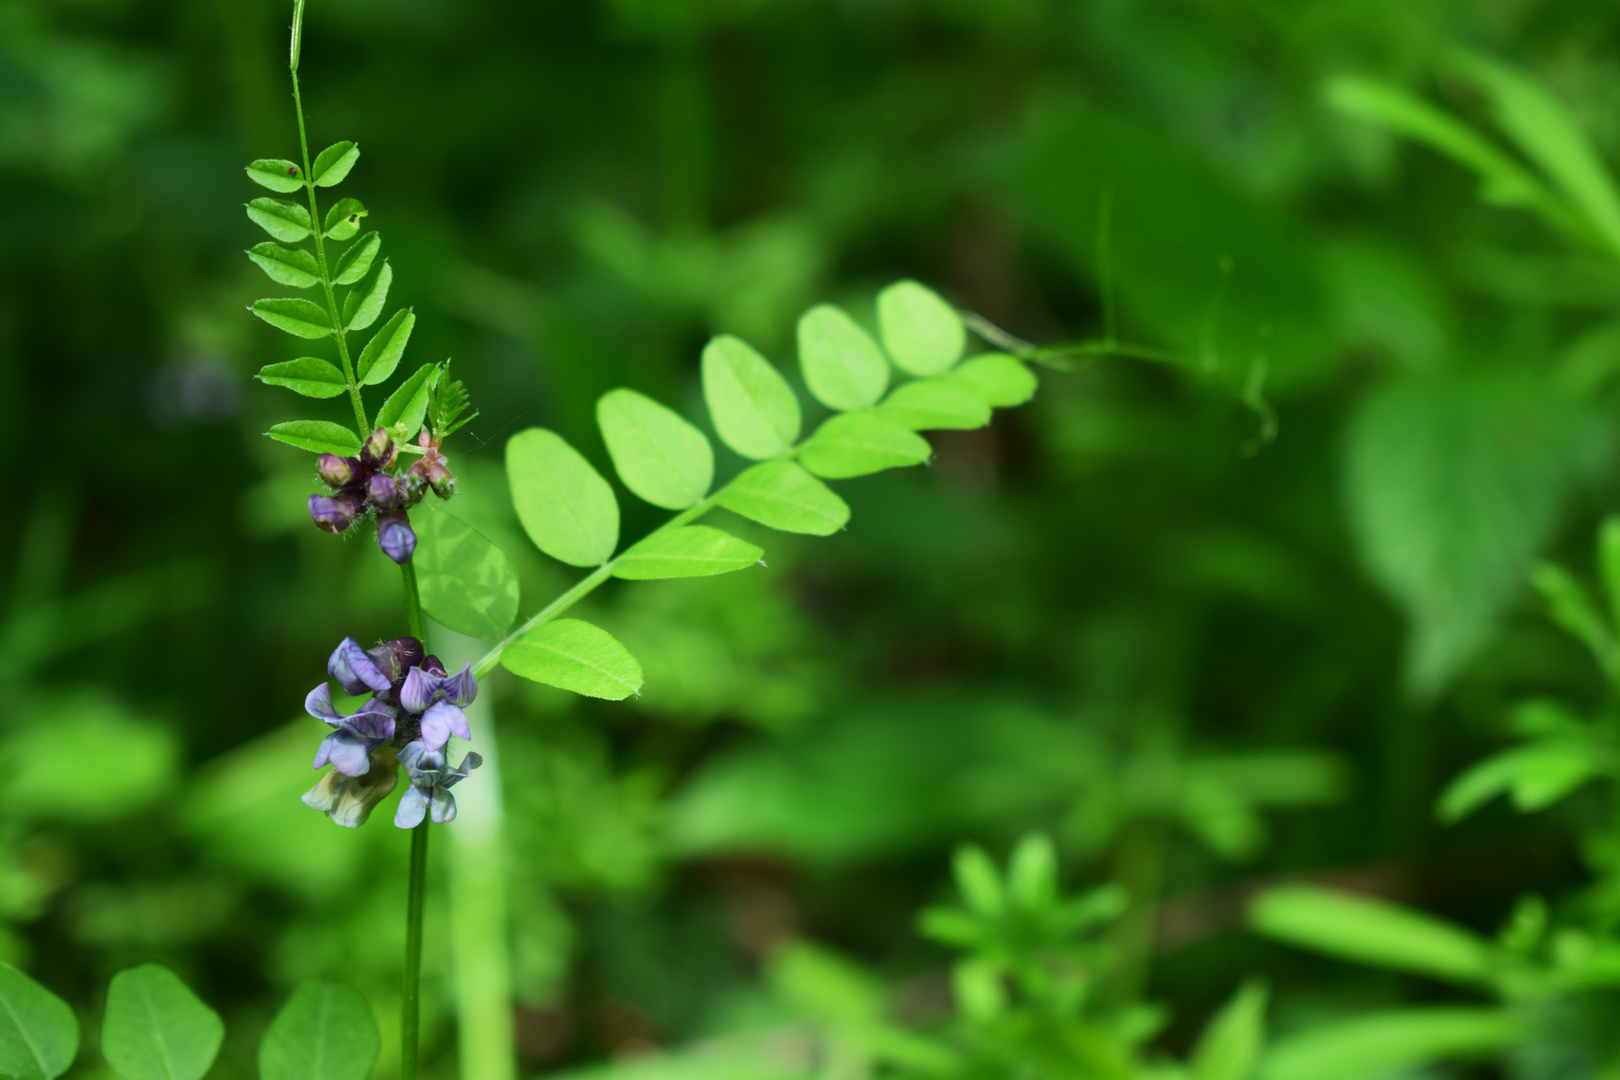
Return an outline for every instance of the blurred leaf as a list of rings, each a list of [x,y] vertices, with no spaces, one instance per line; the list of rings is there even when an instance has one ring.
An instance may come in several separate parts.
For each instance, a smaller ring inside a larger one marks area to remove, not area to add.
[[[964,362],[944,380],[945,384],[963,389],[993,408],[1013,407],[1022,404],[1032,398],[1038,386],[1037,378],[1022,361],[1006,354],[992,353],[974,357]]]
[[[1519,1020],[1511,1011],[1497,1009],[1452,1007],[1446,1008],[1418,1008],[1370,1013],[1287,1036],[1271,1047],[1262,1062],[1258,1080],[1379,1080],[1401,1072],[1459,1058],[1485,1056],[1506,1049],[1524,1036]]]
[[[596,416],[605,442],[622,482],[638,497],[664,509],[683,510],[700,503],[708,493],[713,478],[714,456],[706,436],[676,413],[649,397],[627,389],[614,389],[597,400]]]
[[[778,459],[753,466],[737,476],[720,492],[717,503],[724,508],[778,530],[823,536],[839,531],[847,524],[850,514],[848,505],[837,494],[792,461]]]
[[[368,289],[357,286],[350,292],[344,303],[344,324],[348,331],[359,331],[368,328],[376,321],[386,303],[387,295],[393,279],[391,266],[386,259]]]
[[[541,624],[504,648],[501,657],[503,666],[521,677],[587,696],[619,701],[639,692],[643,683],[642,671],[632,655],[614,637],[598,627],[580,620],[562,619]]]
[[[1605,595],[1608,601],[1609,618],[1614,626],[1620,627],[1620,516],[1610,514],[1602,521],[1598,536],[1596,558]]]
[[[351,142],[343,141],[326,148],[317,157],[312,167],[313,182],[317,187],[332,187],[344,180],[360,156],[358,148]]]
[[[358,381],[363,385],[378,385],[387,380],[394,372],[412,333],[415,321],[414,312],[410,309],[403,309],[397,313],[373,335],[358,358],[356,372]]]
[[[1265,936],[1353,961],[1465,983],[1481,983],[1490,977],[1494,956],[1490,945],[1459,928],[1405,908],[1326,889],[1300,886],[1275,889],[1260,895],[1249,908],[1249,925]]]
[[[273,326],[297,337],[313,340],[329,336],[333,333],[329,313],[323,308],[311,301],[299,298],[273,298],[256,301],[251,308],[253,314]]]
[[[1588,649],[1602,666],[1612,663],[1615,645],[1609,629],[1586,589],[1565,569],[1554,564],[1544,563],[1533,567],[1531,579],[1546,602],[1553,621]]]
[[[891,468],[914,465],[927,461],[932,451],[926,440],[888,419],[869,411],[833,416],[821,424],[802,449],[799,460],[808,471],[823,478],[834,479],[856,477]]]
[[[345,392],[347,385],[341,372],[329,362],[313,357],[304,357],[295,360],[268,365],[260,370],[256,378],[268,384],[289,388],[304,396],[321,399],[337,397]]]
[[[336,285],[351,285],[360,281],[369,271],[380,248],[380,235],[374,231],[356,238],[335,264],[335,271],[332,283]]]
[[[622,579],[639,580],[707,576],[749,568],[762,561],[763,552],[760,548],[715,528],[699,525],[690,525],[658,531],[632,546],[614,560],[613,575]]]
[[[66,1003],[10,964],[0,962],[0,1075],[23,1078],[43,1077],[49,1080],[67,1071],[77,1054],[80,1033],[77,1018]]]
[[[171,970],[155,964],[147,964],[120,972],[110,981],[102,1033],[102,1054],[110,1065],[126,1080],[200,1080],[216,1060],[225,1029],[218,1015],[199,1000]]]
[[[350,429],[342,425],[325,421],[305,421],[284,422],[273,426],[266,434],[274,440],[317,453],[333,453],[342,456],[351,456],[357,454],[360,448],[360,438]]]
[[[324,224],[324,237],[341,242],[353,237],[358,233],[361,220],[369,214],[358,200],[351,198],[343,198],[333,205],[327,213]]]
[[[178,779],[181,752],[175,732],[166,726],[131,715],[115,701],[88,693],[43,697],[17,711],[30,720],[9,733],[0,745],[11,764],[0,784],[0,795],[12,820],[43,820],[87,822],[115,820],[160,800]],[[62,747],[73,747],[73,753],[62,753]]]
[[[275,239],[287,243],[296,243],[307,238],[313,230],[313,224],[307,208],[295,202],[265,197],[261,197],[247,204],[247,215]]]
[[[810,392],[822,403],[835,410],[848,411],[867,409],[880,399],[889,382],[889,362],[869,334],[840,309],[830,304],[821,304],[807,311],[798,321],[797,336],[801,370]]]
[[[1253,1072],[1265,1043],[1265,1015],[1269,994],[1267,984],[1252,979],[1242,986],[1205,1028],[1193,1050],[1190,1061],[1189,1080],[1246,1080]]]
[[[888,395],[876,411],[876,415],[892,421],[909,430],[974,429],[982,427],[990,421],[991,407],[967,389],[953,384],[949,379],[930,380],[903,383]]]
[[[956,884],[968,908],[983,918],[999,919],[1006,911],[1006,897],[998,870],[988,855],[976,845],[959,846],[953,856],[953,867]]]
[[[291,193],[303,187],[303,179],[296,163],[283,159],[258,159],[244,169],[248,177],[258,184],[271,190],[283,193]]]
[[[1047,835],[1040,833],[1030,833],[1021,838],[1010,859],[1007,880],[1008,893],[1015,907],[1025,911],[1041,911],[1053,905],[1058,900],[1057,861],[1055,847]]]
[[[249,257],[276,283],[296,288],[309,288],[320,282],[318,263],[312,254],[300,248],[293,248],[270,242],[263,242],[248,251]]]
[[[768,361],[744,341],[731,335],[720,335],[705,347],[701,363],[704,395],[716,429],[723,442],[740,455],[762,461],[785,454],[797,439],[801,428],[801,412],[796,396],[782,375]]]
[[[1240,861],[1252,858],[1260,849],[1266,837],[1265,823],[1243,791],[1217,777],[1190,772],[1177,792],[1181,822],[1214,853],[1227,860]]]
[[[557,434],[543,428],[530,428],[512,437],[506,445],[506,465],[513,501],[524,530],[539,549],[556,560],[575,566],[596,566],[609,560],[618,540],[619,512],[611,488],[595,469]]]
[[[969,1020],[982,1023],[995,1019],[1007,1012],[1008,996],[1002,965],[990,961],[970,959],[953,964],[951,986],[954,999],[961,1014]]]
[[[506,633],[517,613],[519,602],[519,583],[517,574],[506,554],[481,534],[443,508],[417,510],[412,520],[419,541],[412,560],[417,572],[422,606],[432,618],[452,630],[478,638],[498,638]]]
[[[1553,804],[1587,782],[1605,772],[1605,756],[1599,748],[1587,743],[1564,740],[1542,742],[1516,748],[1494,756],[1470,768],[1450,784],[1439,798],[1438,809],[1441,818],[1448,823],[1456,822],[1498,795],[1511,790],[1515,807],[1522,812],[1532,812]]]
[[[960,359],[966,344],[965,327],[955,309],[934,292],[917,282],[906,279],[888,286],[878,295],[877,308],[883,344],[889,356],[900,369],[918,377],[938,375],[948,370]]]
[[[380,1037],[370,1009],[364,997],[354,988],[343,983],[309,982],[298,987],[267,1029],[259,1051],[260,1080],[367,1080],[380,1050]]]
[[[817,1022],[835,1028],[859,1027],[880,1020],[886,1003],[882,985],[872,976],[848,960],[820,946],[800,939],[778,946],[769,956],[767,976],[774,989]]]

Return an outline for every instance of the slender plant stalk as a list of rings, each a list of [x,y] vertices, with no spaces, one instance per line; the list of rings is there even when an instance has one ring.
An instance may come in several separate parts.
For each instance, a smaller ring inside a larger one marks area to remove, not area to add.
[[[426,817],[412,831],[408,891],[406,944],[401,1007],[401,1033],[400,1080],[416,1080],[419,1039],[420,970],[422,949],[426,867],[430,818]]]
[[[407,613],[408,631],[410,635],[422,641],[426,640],[424,623],[416,575],[413,561],[408,561],[401,564],[402,578]]]

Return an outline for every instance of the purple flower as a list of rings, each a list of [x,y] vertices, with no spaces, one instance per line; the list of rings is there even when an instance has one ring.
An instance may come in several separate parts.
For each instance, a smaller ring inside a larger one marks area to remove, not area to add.
[[[442,749],[452,734],[469,741],[472,737],[466,716],[461,707],[471,703],[475,699],[478,687],[469,665],[455,676],[434,674],[423,667],[413,668],[408,674],[400,691],[400,703],[407,712],[421,715],[421,739],[427,752],[436,752]]]
[[[398,564],[402,565],[410,561],[418,540],[403,510],[378,514],[378,544],[386,555]]]
[[[457,769],[450,769],[442,752],[428,751],[420,741],[407,744],[399,754],[399,762],[405,769],[411,785],[401,798],[394,819],[396,826],[407,829],[414,828],[429,814],[433,823],[442,824],[455,820],[457,810],[455,800],[449,789],[482,764],[482,757],[476,753],[467,754]]]
[[[337,824],[350,828],[357,828],[366,821],[373,808],[391,793],[397,783],[398,775],[395,748],[385,743],[373,752],[371,766],[363,776],[351,777],[335,769],[323,775],[315,786],[301,797],[307,806],[325,813]]]
[[[394,738],[395,726],[395,711],[375,698],[355,714],[345,717],[333,708],[329,686],[324,681],[306,696],[305,708],[309,713],[336,729],[322,740],[312,766],[318,769],[330,762],[338,772],[351,777],[364,776],[371,768],[370,755],[374,749]]]
[[[368,501],[380,512],[395,509],[400,501],[400,490],[393,478],[383,473],[375,473],[369,477],[366,488]]]
[[[333,497],[310,494],[308,502],[308,509],[314,523],[321,529],[336,534],[344,531],[365,511],[364,502],[351,495],[343,494]]]

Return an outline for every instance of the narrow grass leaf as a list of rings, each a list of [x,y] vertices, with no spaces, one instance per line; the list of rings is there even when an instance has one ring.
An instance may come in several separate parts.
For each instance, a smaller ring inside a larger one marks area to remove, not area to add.
[[[1263,1057],[1256,1080],[1375,1080],[1398,1075],[1428,1074],[1428,1067],[1456,1059],[1490,1055],[1509,1047],[1525,1037],[1521,1018],[1511,1010],[1475,1007],[1433,1007],[1364,1013],[1349,1019],[1299,1031],[1279,1040]]]
[[[108,1063],[126,1080],[200,1080],[215,1061],[225,1031],[219,1016],[196,997],[170,969],[154,964],[147,964],[115,974],[109,989],[102,1035],[102,1052]]]
[[[329,210],[325,218],[323,235],[332,240],[345,241],[355,236],[359,231],[361,220],[369,214],[358,200],[351,198],[344,198],[335,203]]]
[[[510,438],[506,448],[507,473],[514,504],[525,531],[540,550],[563,563],[576,566],[597,566],[612,556],[618,537],[619,511],[611,488],[589,462],[556,433],[542,428],[530,428]]]
[[[332,333],[329,314],[326,309],[308,300],[300,298],[273,298],[256,301],[252,307],[253,314],[275,327],[295,336],[312,340],[326,337]]]
[[[634,494],[657,507],[674,510],[686,509],[702,501],[711,486],[714,464],[712,448],[703,433],[670,409],[644,395],[628,389],[615,389],[603,395],[597,403],[597,420],[619,477]]]
[[[1603,754],[1591,744],[1568,739],[1544,740],[1515,748],[1493,756],[1470,767],[1447,786],[1436,805],[1440,818],[1449,824],[1460,820],[1499,795],[1511,793],[1516,808],[1522,812],[1533,812],[1553,804],[1602,773],[1604,766]]]
[[[967,391],[994,408],[1005,408],[1020,405],[1032,398],[1037,388],[1037,380],[1026,364],[1011,355],[990,352],[965,361],[943,381]]]
[[[643,684],[643,674],[635,658],[611,634],[585,621],[563,619],[542,624],[508,645],[502,653],[501,662],[508,670],[521,677],[587,696],[611,700],[620,700],[638,692]]]
[[[345,179],[360,156],[359,148],[351,142],[343,141],[326,148],[317,157],[312,167],[313,182],[317,187],[332,187]]]
[[[807,386],[815,397],[830,408],[841,411],[866,409],[876,403],[888,386],[889,366],[887,358],[867,332],[836,306],[824,304],[811,309],[802,316],[796,329],[801,369]]]
[[[367,1080],[381,1048],[380,1036],[370,1008],[360,991],[346,984],[330,982],[306,982],[297,988],[267,1029],[259,1050],[259,1072],[261,1080]]]
[[[1421,974],[1453,982],[1478,983],[1488,979],[1494,963],[1491,945],[1458,927],[1399,906],[1320,888],[1300,886],[1279,888],[1262,894],[1249,909],[1250,926],[1265,936],[1338,957],[1375,966]]]
[[[845,501],[795,462],[780,459],[756,465],[738,475],[723,489],[718,498],[720,506],[777,530],[821,536],[829,535],[842,529],[849,521],[850,511]]]
[[[76,1056],[80,1036],[78,1022],[71,1008],[61,999],[13,966],[0,962],[0,1076],[54,1078],[67,1071]]]
[[[313,224],[307,208],[295,202],[267,197],[262,197],[249,202],[246,207],[248,216],[275,239],[287,243],[297,243],[307,238],[313,230]]]
[[[360,448],[360,438],[350,429],[342,425],[326,421],[302,420],[281,423],[273,426],[266,434],[274,440],[317,453],[332,453],[344,456],[357,454]]]
[[[403,382],[389,397],[380,408],[376,417],[377,426],[392,429],[403,427],[403,439],[410,439],[420,430],[431,398],[434,378],[438,370],[438,364],[425,364]]]
[[[256,377],[266,384],[285,387],[307,397],[322,399],[337,397],[345,392],[346,384],[342,374],[335,366],[324,360],[312,357],[304,357],[290,361],[268,365],[260,370]]]
[[[393,276],[391,266],[386,259],[369,287],[357,286],[351,291],[344,304],[344,323],[347,331],[357,331],[369,328],[378,318],[385,304]]]
[[[276,283],[296,288],[308,288],[320,283],[319,268],[314,256],[303,249],[288,247],[272,242],[263,242],[246,251],[250,258]]]
[[[927,460],[932,450],[926,440],[888,419],[869,412],[833,416],[822,424],[801,451],[799,460],[812,474],[829,479],[856,477],[892,468],[917,464]]]
[[[702,357],[702,380],[705,399],[717,432],[726,445],[744,457],[761,460],[784,455],[798,438],[802,421],[798,400],[782,374],[746,342],[729,334],[714,338],[705,348]]]
[[[1270,992],[1266,984],[1257,980],[1250,980],[1241,987],[1204,1029],[1191,1055],[1189,1080],[1248,1080],[1265,1043],[1265,1014]]]
[[[960,359],[966,343],[965,328],[956,310],[936,293],[915,281],[905,280],[890,285],[878,296],[877,307],[883,345],[896,365],[908,373],[923,377],[938,375],[948,370]]]
[[[652,534],[631,547],[614,562],[613,575],[630,581],[714,575],[752,567],[762,559],[763,551],[758,547],[713,527],[691,525]]]
[[[415,317],[412,309],[402,309],[377,331],[362,351],[357,362],[357,379],[363,385],[377,385],[391,377],[401,359],[414,327]]]
[[[489,539],[443,508],[421,509],[412,516],[418,542],[413,556],[423,608],[439,623],[460,633],[479,638],[497,638],[505,634],[517,614],[519,603],[519,580],[509,557]]]
[[[258,159],[245,168],[247,176],[261,186],[280,193],[291,193],[303,187],[303,179],[297,163],[283,159]]]
[[[929,379],[903,384],[890,393],[876,410],[876,414],[912,431],[946,429],[968,430],[983,427],[990,422],[991,407],[969,391],[952,384],[948,379]]]
[[[340,285],[351,285],[361,280],[370,269],[380,249],[380,235],[373,230],[357,238],[337,261],[333,283]]]

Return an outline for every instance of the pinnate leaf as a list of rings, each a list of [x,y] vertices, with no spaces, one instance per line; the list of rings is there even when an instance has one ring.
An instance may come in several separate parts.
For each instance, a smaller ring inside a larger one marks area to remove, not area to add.
[[[260,1080],[367,1080],[380,1050],[380,1036],[370,1008],[360,992],[347,984],[328,982],[308,982],[299,986],[271,1023],[259,1048]]]
[[[643,580],[714,575],[747,568],[758,563],[764,554],[760,548],[713,527],[690,525],[656,532],[631,547],[614,562],[613,573],[616,577],[632,580]]]
[[[516,675],[583,695],[611,700],[620,700],[638,692],[643,684],[643,675],[639,664],[617,639],[600,628],[580,620],[564,619],[541,624],[505,647],[501,658],[503,666]]]
[[[815,535],[829,535],[843,528],[849,520],[850,510],[842,498],[793,461],[768,461],[752,467],[735,477],[720,493],[718,501],[722,507],[778,530]]]
[[[480,638],[499,638],[511,625],[519,606],[519,580],[511,562],[503,551],[482,534],[442,508],[416,512],[412,520],[419,541],[412,560],[417,572],[422,606],[435,620],[454,631]]]
[[[271,325],[295,336],[311,340],[326,337],[332,333],[328,311],[311,301],[300,298],[272,298],[256,301],[251,309],[254,314]]]
[[[392,430],[400,425],[404,428],[403,439],[412,438],[421,428],[431,396],[433,384],[439,366],[435,364],[425,364],[401,384],[382,405],[376,417],[376,425]]]
[[[990,421],[991,407],[978,397],[944,379],[929,379],[904,384],[895,389],[876,410],[876,414],[893,421],[908,430],[973,429],[985,426]]]
[[[363,330],[371,326],[379,316],[385,304],[393,276],[391,266],[386,260],[369,287],[357,286],[349,293],[344,305],[344,322],[346,330],[353,331]]]
[[[415,316],[411,309],[402,309],[393,316],[371,339],[362,351],[357,362],[357,379],[363,385],[377,385],[391,377],[401,358],[414,326]]]
[[[506,464],[513,501],[524,530],[540,550],[559,561],[576,566],[595,566],[606,562],[612,555],[618,539],[619,511],[611,488],[589,462],[556,433],[542,428],[530,428],[510,438],[506,448]]]
[[[1029,400],[1037,390],[1037,380],[1026,364],[1011,355],[990,352],[965,361],[943,381],[973,394],[993,408],[1003,408],[1017,406]]]
[[[745,457],[761,460],[780,456],[789,450],[798,437],[802,421],[799,403],[786,379],[763,356],[739,338],[723,334],[706,345],[702,359],[703,392],[718,435],[732,450]]]
[[[328,147],[319,154],[312,167],[315,186],[331,187],[341,182],[347,176],[361,154],[353,142],[343,141]]]
[[[812,394],[825,405],[839,411],[866,409],[877,402],[888,385],[889,361],[867,332],[836,306],[823,304],[809,310],[799,320],[797,334],[800,364],[805,381]]]
[[[296,288],[307,288],[319,283],[319,267],[314,256],[303,249],[284,246],[273,242],[263,242],[249,250],[247,254],[274,282]]]
[[[326,216],[324,226],[324,236],[337,241],[345,241],[355,236],[359,231],[361,219],[369,215],[358,199],[344,198],[335,203],[329,210]]]
[[[13,966],[0,962],[0,1076],[53,1078],[65,1072],[73,1062],[79,1043],[79,1026],[72,1009],[62,1000]]]
[[[102,1052],[108,1063],[127,1080],[200,1080],[213,1064],[225,1032],[219,1016],[196,997],[172,971],[156,964],[147,964],[115,974],[109,989],[102,1035]]]
[[[332,453],[344,456],[358,454],[360,447],[360,439],[352,430],[342,425],[326,421],[302,420],[281,423],[273,426],[266,434],[274,440],[317,453]]]
[[[597,420],[614,465],[625,485],[643,500],[665,509],[680,510],[696,505],[707,495],[713,476],[713,452],[705,435],[679,415],[645,395],[626,389],[615,389],[603,395],[597,403]]]
[[[275,239],[287,243],[297,243],[307,238],[313,230],[313,225],[307,208],[295,202],[267,197],[262,197],[249,202],[246,207],[248,216]]]
[[[283,159],[259,159],[251,163],[245,170],[249,178],[260,185],[271,190],[283,193],[291,193],[303,187],[303,181],[299,167],[294,162]]]
[[[337,261],[333,284],[351,285],[361,280],[370,269],[380,248],[380,235],[374,231],[365,234],[355,240]]]
[[[821,425],[801,451],[799,460],[812,474],[829,479],[856,477],[892,468],[917,464],[927,460],[931,452],[926,440],[886,418],[869,412],[835,415]]]
[[[910,374],[925,377],[944,373],[960,359],[966,343],[965,327],[956,311],[933,291],[914,281],[906,280],[891,285],[878,296],[877,307],[883,345],[896,365]]]
[[[346,390],[346,384],[342,374],[335,366],[324,360],[312,357],[304,357],[290,361],[268,365],[261,370],[256,377],[267,384],[285,387],[307,397],[323,399],[339,396]]]

